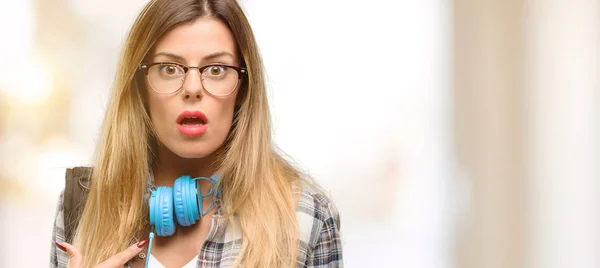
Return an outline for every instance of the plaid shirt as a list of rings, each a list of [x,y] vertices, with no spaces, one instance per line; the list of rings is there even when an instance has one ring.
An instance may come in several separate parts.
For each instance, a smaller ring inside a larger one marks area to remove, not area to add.
[[[316,268],[335,267],[343,267],[341,238],[340,237],[340,221],[339,214],[334,204],[318,191],[306,184],[302,185],[296,212],[300,237],[299,248],[296,267],[312,267]],[[241,230],[238,224],[229,224],[227,219],[213,217],[210,231],[197,257],[197,267],[231,267],[240,253],[242,242]],[[66,268],[69,258],[67,253],[57,248],[54,241],[65,242],[63,210],[63,193],[60,194],[52,236],[50,268]],[[216,215],[221,215],[221,210],[217,203]]]

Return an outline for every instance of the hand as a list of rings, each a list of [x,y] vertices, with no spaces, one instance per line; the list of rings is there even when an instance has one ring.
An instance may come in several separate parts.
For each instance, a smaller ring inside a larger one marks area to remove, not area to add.
[[[146,239],[130,246],[123,251],[115,255],[101,263],[95,266],[95,268],[121,268],[130,260],[134,257],[141,252],[144,246],[148,240]],[[68,243],[64,242],[55,242],[58,247],[69,254],[70,258],[69,264],[69,268],[81,268],[82,257],[80,252],[75,247]]]

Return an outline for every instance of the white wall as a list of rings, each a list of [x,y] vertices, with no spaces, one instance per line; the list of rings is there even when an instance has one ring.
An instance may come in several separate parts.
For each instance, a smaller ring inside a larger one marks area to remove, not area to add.
[[[531,173],[533,181],[530,195],[532,202],[532,267],[548,268],[571,267],[600,267],[600,235],[598,227],[600,223],[600,145],[600,87],[599,83],[600,15],[600,2],[593,0],[567,0],[547,1],[535,0],[527,6],[528,27],[527,32],[527,65],[529,69],[528,100],[530,104],[528,122]]]
[[[268,73],[275,128],[276,140],[283,149],[305,165],[319,181],[330,190],[341,211],[344,236],[346,267],[451,267],[450,246],[451,216],[455,208],[454,200],[450,194],[452,177],[450,121],[452,117],[449,80],[450,6],[446,1],[245,1],[244,5],[255,31]]]

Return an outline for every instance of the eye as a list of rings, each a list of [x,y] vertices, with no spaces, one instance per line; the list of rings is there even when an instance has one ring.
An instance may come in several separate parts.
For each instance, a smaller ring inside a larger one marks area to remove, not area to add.
[[[208,75],[213,76],[219,76],[224,74],[226,70],[225,69],[223,66],[209,66],[205,71]]]
[[[184,73],[183,69],[179,66],[170,64],[162,64],[164,65],[160,65],[159,70],[161,74],[168,76],[173,76],[180,75]]]

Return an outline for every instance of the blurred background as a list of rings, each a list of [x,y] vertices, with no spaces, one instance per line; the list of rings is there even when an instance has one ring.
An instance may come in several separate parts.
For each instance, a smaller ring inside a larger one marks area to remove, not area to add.
[[[513,268],[518,267],[560,268],[569,267],[600,267],[600,0],[464,0],[374,1],[332,0],[323,1],[241,0],[256,35],[266,67],[276,142],[314,176],[330,192],[342,215],[345,267]],[[148,0],[1,0],[0,13],[0,267],[47,267],[56,200],[64,185],[64,168],[90,163],[122,45],[131,24]]]

